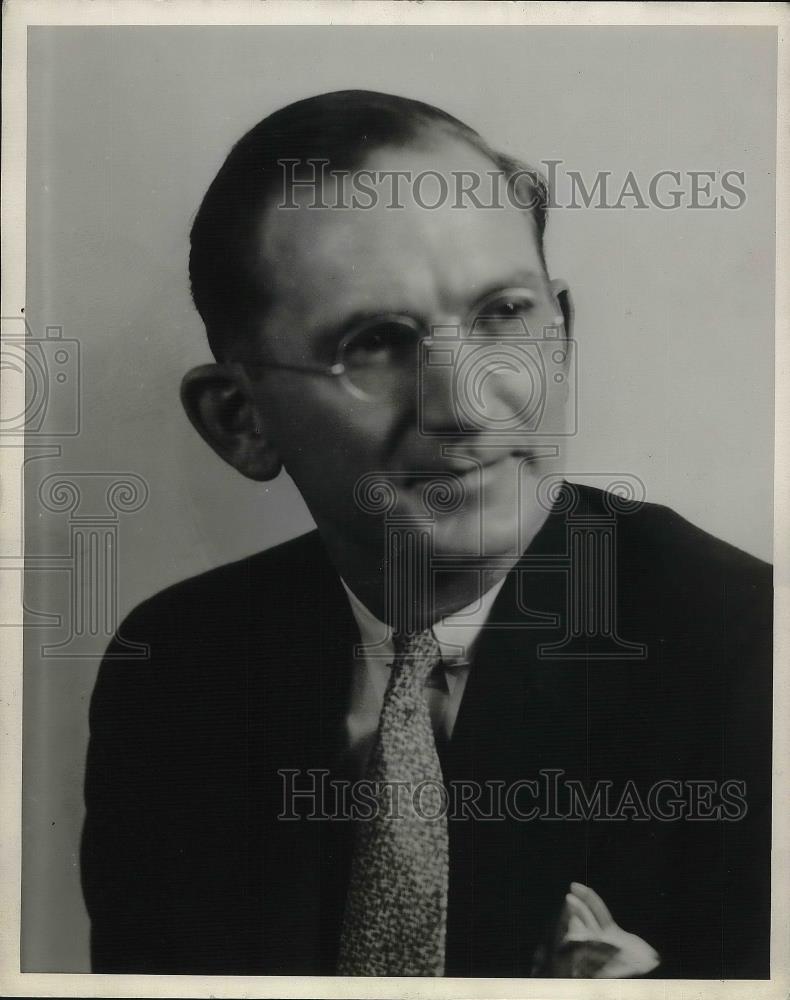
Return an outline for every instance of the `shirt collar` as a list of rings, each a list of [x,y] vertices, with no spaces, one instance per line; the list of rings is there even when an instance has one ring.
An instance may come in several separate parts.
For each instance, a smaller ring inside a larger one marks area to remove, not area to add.
[[[507,574],[476,601],[433,624],[434,635],[439,644],[445,666],[457,663],[464,663],[470,660],[473,646],[490,614],[492,606],[506,578]],[[381,652],[391,653],[394,648],[390,626],[380,621],[354,593],[341,577],[341,582],[348,596],[352,611],[360,632],[362,647],[374,646]]]

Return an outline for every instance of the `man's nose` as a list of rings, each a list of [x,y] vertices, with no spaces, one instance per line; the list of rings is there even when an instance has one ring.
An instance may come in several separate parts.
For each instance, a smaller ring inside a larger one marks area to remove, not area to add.
[[[434,330],[432,337],[422,345],[418,381],[418,403],[421,429],[430,434],[469,434],[495,432],[510,423],[522,407],[524,394],[531,392],[531,384],[526,384],[523,360],[494,344],[476,344],[465,341],[450,328],[446,331]]]

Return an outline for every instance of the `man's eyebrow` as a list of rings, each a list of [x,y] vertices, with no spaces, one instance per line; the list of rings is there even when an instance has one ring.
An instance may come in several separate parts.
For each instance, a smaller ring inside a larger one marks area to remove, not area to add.
[[[529,288],[537,284],[545,285],[546,277],[543,272],[525,269],[513,273],[504,281],[498,281],[475,295],[474,301],[469,304],[469,308],[473,307],[477,302],[499,291],[516,288]]]

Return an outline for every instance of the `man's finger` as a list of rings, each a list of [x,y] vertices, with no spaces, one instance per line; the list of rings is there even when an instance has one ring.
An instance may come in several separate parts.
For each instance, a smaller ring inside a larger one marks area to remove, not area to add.
[[[615,923],[612,916],[606,905],[598,894],[591,888],[581,883],[575,882],[571,882],[571,893],[577,898],[583,901],[592,912],[601,928],[605,929]]]
[[[566,902],[571,915],[578,917],[581,921],[586,931],[590,933],[600,933],[602,929],[597,919],[590,908],[585,902],[576,896],[570,893],[566,895]]]
[[[567,926],[563,935],[563,940],[568,941],[587,941],[590,932],[580,917],[576,914],[572,912],[568,921]]]

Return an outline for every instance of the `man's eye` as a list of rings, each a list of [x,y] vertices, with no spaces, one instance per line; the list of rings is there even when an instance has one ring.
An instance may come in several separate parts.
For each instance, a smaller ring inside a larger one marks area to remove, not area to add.
[[[523,335],[528,333],[527,320],[535,305],[534,297],[524,295],[520,297],[512,297],[488,303],[483,306],[475,319],[474,328],[474,333],[480,334],[503,335]]]
[[[534,306],[534,300],[530,297],[525,296],[518,298],[512,298],[493,303],[491,305],[484,308],[483,313],[485,317],[508,319],[526,315],[531,311]]]
[[[344,350],[344,363],[350,367],[393,364],[397,363],[416,349],[417,335],[412,327],[396,322],[379,324],[358,332],[346,344]]]

